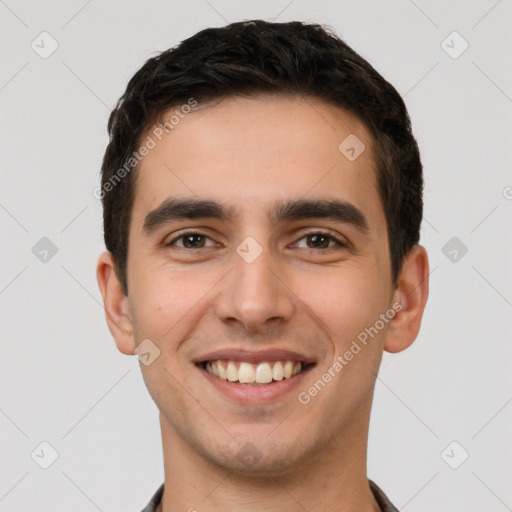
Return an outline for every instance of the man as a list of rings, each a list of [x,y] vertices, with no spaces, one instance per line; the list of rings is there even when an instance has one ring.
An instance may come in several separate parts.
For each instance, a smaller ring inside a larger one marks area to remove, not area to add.
[[[320,26],[296,22],[279,24],[256,20],[203,31],[151,59],[134,75],[109,120],[110,141],[103,160],[101,196],[103,201],[106,251],[98,260],[97,277],[104,301],[107,323],[121,353],[138,355],[145,383],[160,412],[165,480],[144,511],[326,511],[360,512],[397,510],[366,473],[366,450],[373,391],[383,351],[398,352],[411,345],[418,333],[428,293],[428,260],[424,248],[418,245],[422,210],[422,166],[405,105],[395,89],[340,39]]]

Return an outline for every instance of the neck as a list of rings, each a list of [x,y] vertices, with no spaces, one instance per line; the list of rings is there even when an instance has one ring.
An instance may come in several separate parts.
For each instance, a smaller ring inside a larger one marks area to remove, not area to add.
[[[369,487],[366,471],[366,450],[370,407],[365,407],[357,413],[362,416],[347,426],[333,445],[325,446],[314,455],[287,471],[276,473],[266,471],[261,474],[245,474],[237,473],[208,461],[183,440],[164,416],[160,415],[163,445],[165,481],[163,498],[157,512],[189,511],[194,512],[260,512],[264,510],[299,511],[318,512],[327,510],[345,512],[378,512],[380,509]]]

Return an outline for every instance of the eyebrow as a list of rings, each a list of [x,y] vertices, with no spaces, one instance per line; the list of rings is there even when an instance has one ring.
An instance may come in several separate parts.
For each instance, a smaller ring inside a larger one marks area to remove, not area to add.
[[[268,213],[268,220],[274,224],[287,220],[297,220],[313,218],[320,218],[352,225],[365,234],[369,232],[369,224],[361,210],[351,203],[335,199],[320,199],[312,200],[301,199],[297,200],[284,200],[276,202],[270,209]],[[236,209],[213,200],[189,198],[179,199],[170,197],[146,215],[143,226],[143,232],[148,235],[152,233],[162,226],[173,221],[209,218],[217,219],[223,221],[232,221],[236,216]]]

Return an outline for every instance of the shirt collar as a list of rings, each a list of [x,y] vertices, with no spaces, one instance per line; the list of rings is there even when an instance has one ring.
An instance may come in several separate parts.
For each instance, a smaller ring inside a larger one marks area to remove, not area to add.
[[[398,510],[391,502],[385,494],[373,481],[369,480],[369,485],[372,492],[382,512],[399,512]],[[147,505],[141,512],[155,512],[162,498],[164,489],[164,484],[163,482],[152,497],[150,501]]]

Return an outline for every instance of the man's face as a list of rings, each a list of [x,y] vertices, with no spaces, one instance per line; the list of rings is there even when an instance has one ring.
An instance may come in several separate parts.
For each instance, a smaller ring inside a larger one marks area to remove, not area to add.
[[[365,329],[373,327],[394,302],[386,222],[379,195],[370,133],[354,115],[313,99],[260,97],[251,99],[230,98],[204,110],[188,114],[142,161],[138,173],[129,238],[128,263],[128,298],[136,345],[149,338],[161,352],[151,365],[141,367],[148,388],[161,413],[162,427],[170,439],[214,464],[239,471],[288,471],[303,461],[339,454],[358,438],[366,435],[372,392],[388,327],[387,323],[356,350],[353,343]],[[168,208],[156,216],[154,211],[169,200],[209,201],[198,218],[189,218],[185,211],[200,212],[199,206],[179,211],[185,216],[170,217]],[[353,162],[337,147],[352,133],[367,147]],[[336,215],[320,216],[317,203],[337,202]],[[221,219],[211,203],[218,203],[231,215]],[[281,374],[294,367],[302,372],[287,378]],[[239,383],[252,378],[267,381],[271,375],[271,383]],[[352,347],[353,359],[344,356]],[[211,367],[221,365],[214,376]]]

